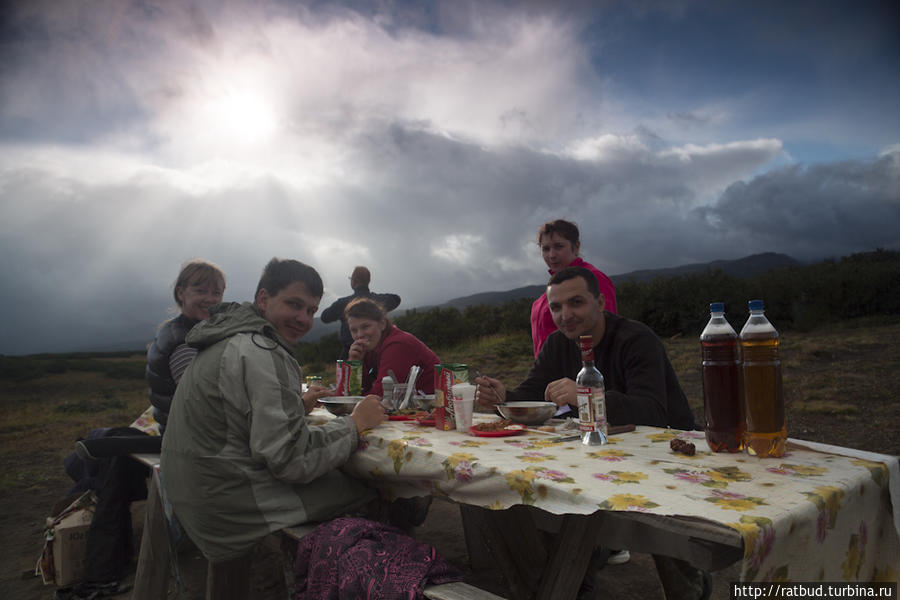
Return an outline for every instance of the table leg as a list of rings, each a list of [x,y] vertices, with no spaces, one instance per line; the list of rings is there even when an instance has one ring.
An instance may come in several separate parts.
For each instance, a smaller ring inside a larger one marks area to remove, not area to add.
[[[157,485],[157,477],[150,476],[146,506],[146,514],[132,596],[132,600],[164,600],[167,596],[170,565],[170,549],[168,537],[168,527],[160,494]]]
[[[541,533],[535,521],[535,508],[524,506],[516,506],[498,512],[468,505],[461,507],[469,552],[477,555],[483,564],[486,560],[481,545],[486,546],[495,567],[500,569],[509,587],[511,597],[517,600],[556,600],[576,597],[593,551],[600,537],[601,520],[595,516],[583,515],[566,515],[559,517],[559,529],[551,543],[547,543],[548,534]]]
[[[539,586],[546,564],[547,556],[544,543],[540,533],[535,526],[526,506],[515,506],[507,510],[495,511],[472,506],[467,511],[467,519],[471,521],[468,526],[480,529],[484,543],[507,582],[511,598],[518,600],[531,600]]]
[[[599,519],[586,515],[571,515],[564,515],[560,533],[556,536],[548,557],[548,563],[545,569],[537,595],[538,600],[560,598],[575,598],[578,592],[592,554],[599,540],[600,524]]]

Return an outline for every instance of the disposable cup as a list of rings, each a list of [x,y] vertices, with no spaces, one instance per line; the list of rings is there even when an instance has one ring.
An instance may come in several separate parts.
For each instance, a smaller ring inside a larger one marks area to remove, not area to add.
[[[457,430],[463,432],[468,432],[470,427],[472,426],[474,406],[475,386],[468,383],[453,384],[453,398],[455,421]]]

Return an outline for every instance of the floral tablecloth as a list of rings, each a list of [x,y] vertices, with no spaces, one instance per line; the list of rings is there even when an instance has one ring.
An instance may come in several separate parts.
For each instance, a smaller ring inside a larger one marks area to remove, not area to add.
[[[760,459],[742,454],[709,453],[702,432],[684,432],[641,426],[633,432],[612,436],[607,446],[585,447],[578,441],[554,442],[555,435],[529,431],[517,436],[493,438],[477,437],[455,431],[443,432],[411,422],[390,421],[366,433],[364,442],[345,468],[355,476],[369,479],[395,496],[444,495],[457,502],[501,510],[515,504],[532,505],[556,514],[590,514],[599,509],[697,517],[740,531],[744,544],[742,581],[897,581],[900,565],[896,501],[892,504],[890,486],[897,488],[898,458],[815,444],[807,449],[789,440],[788,451],[781,459]],[[693,456],[673,453],[668,444],[675,435],[694,442],[698,452]],[[329,418],[317,409],[311,419]]]

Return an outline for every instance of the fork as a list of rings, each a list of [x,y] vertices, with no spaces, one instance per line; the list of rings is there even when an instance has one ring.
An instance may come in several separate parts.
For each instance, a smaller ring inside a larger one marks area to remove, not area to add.
[[[476,378],[485,377],[490,377],[485,375],[477,368],[473,367],[472,370]],[[493,384],[488,381],[488,385],[497,397],[499,398],[499,394],[497,394]],[[478,401],[478,397],[477,388],[476,389],[476,402]]]

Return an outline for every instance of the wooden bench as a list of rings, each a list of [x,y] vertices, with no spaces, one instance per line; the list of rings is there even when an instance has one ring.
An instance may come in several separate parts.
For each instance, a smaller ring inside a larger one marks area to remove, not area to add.
[[[463,582],[452,582],[444,584],[426,586],[423,593],[425,597],[434,600],[503,600],[503,598],[494,594]],[[293,565],[296,554],[297,545],[301,539],[314,530],[317,524],[306,524],[281,530],[282,542],[286,583],[289,590],[293,588]]]
[[[146,517],[132,600],[164,600],[167,596],[172,546],[169,536],[169,528],[156,478],[151,477],[148,495]],[[206,600],[243,600],[250,597],[251,562],[247,556],[238,559],[221,563],[209,563],[207,570]],[[298,542],[315,528],[315,524],[287,528],[267,537],[265,544],[280,544],[286,588],[290,591],[293,587],[293,566]],[[446,584],[426,586],[424,596],[433,600],[503,600],[501,597],[463,582],[455,582]]]

